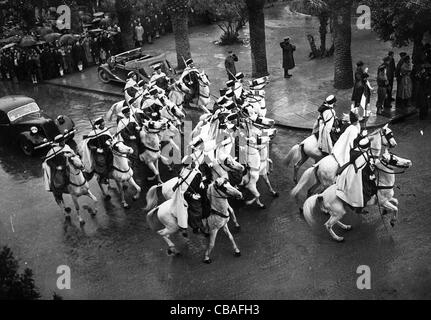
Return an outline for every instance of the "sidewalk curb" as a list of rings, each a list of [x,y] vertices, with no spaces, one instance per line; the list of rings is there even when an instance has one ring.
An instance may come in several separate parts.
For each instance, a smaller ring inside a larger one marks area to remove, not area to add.
[[[75,86],[66,84],[54,83],[46,81],[42,83],[48,85],[49,85],[71,89],[91,93],[106,95],[123,98],[123,94],[119,93],[92,89]],[[375,125],[367,126],[366,129],[373,130],[382,127],[387,124],[395,123],[403,120],[417,113],[417,110],[413,110],[402,115],[395,117],[392,119],[388,118],[388,121],[381,125]],[[284,123],[276,122],[275,127],[282,129],[294,130],[299,131],[307,132],[311,132],[313,128],[308,128],[301,126],[296,126],[289,124]],[[199,110],[199,109],[188,107],[184,107],[188,110]]]

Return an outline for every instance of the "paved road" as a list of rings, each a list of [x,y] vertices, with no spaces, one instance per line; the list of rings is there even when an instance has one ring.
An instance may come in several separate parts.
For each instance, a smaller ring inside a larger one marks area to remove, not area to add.
[[[180,237],[174,238],[183,252],[179,257],[167,256],[164,241],[148,229],[145,219],[144,199],[139,200],[129,212],[122,209],[115,194],[111,202],[99,202],[99,215],[93,220],[83,211],[83,217],[88,223],[81,229],[74,218],[72,225],[65,225],[63,217],[52,196],[43,189],[41,159],[27,158],[10,148],[0,147],[0,245],[9,245],[23,265],[32,268],[43,298],[50,299],[54,290],[65,298],[96,299],[303,299],[368,299],[431,298],[430,249],[430,233],[431,227],[429,190],[431,182],[430,144],[431,126],[429,122],[420,123],[414,119],[393,126],[399,145],[396,151],[400,155],[411,159],[415,165],[404,175],[397,176],[396,194],[400,202],[400,223],[387,233],[376,211],[372,209],[370,214],[362,217],[352,216],[346,218],[355,228],[346,235],[346,243],[334,243],[326,232],[313,234],[300,216],[289,192],[293,185],[291,180],[292,168],[286,169],[282,162],[290,147],[305,137],[303,132],[281,130],[273,142],[271,154],[275,164],[275,171],[271,178],[281,197],[275,200],[270,197],[263,183],[259,185],[268,209],[261,211],[254,207],[240,209],[237,216],[242,226],[241,232],[234,235],[242,252],[242,257],[236,259],[224,234],[219,235],[213,255],[213,264],[207,266],[201,262],[207,239],[191,234],[191,243],[187,249]],[[48,114],[68,113],[76,121],[79,132],[77,142],[90,126],[85,117],[101,115],[112,102],[112,98],[46,86],[34,87],[8,84],[0,88],[0,95],[20,93],[34,97]],[[56,288],[57,265],[69,265],[72,272],[72,290],[59,292]],[[369,265],[372,273],[372,290],[361,291],[356,288],[356,270],[359,265]],[[137,181],[145,187],[145,169],[139,168]],[[100,192],[92,181],[91,187],[100,198]],[[169,177],[165,169],[162,178]],[[90,203],[84,200],[81,205]]]

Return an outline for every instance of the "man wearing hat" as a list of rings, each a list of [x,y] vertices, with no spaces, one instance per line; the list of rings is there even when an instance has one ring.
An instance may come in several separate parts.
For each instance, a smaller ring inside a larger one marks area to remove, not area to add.
[[[290,38],[288,37],[286,38],[285,38],[283,42],[280,43],[280,47],[282,48],[283,58],[284,78],[289,78],[293,75],[289,74],[289,70],[293,69],[295,67],[295,63],[293,53],[296,49],[296,46],[290,43]]]
[[[130,71],[132,72],[129,72],[126,79],[126,83],[124,89],[125,90],[131,87],[133,87],[137,88],[138,75],[134,71]]]
[[[431,106],[431,63],[426,61],[422,64],[421,69],[417,75],[418,83],[418,94],[416,103],[419,110],[419,118],[422,120],[426,119],[428,115],[428,111]]]
[[[186,67],[183,72],[180,78],[180,82],[181,81],[191,90],[191,94],[186,94],[185,97],[184,101],[185,105],[188,105],[196,95],[199,91],[199,82],[198,78],[199,70],[194,66],[194,62],[191,58],[185,61],[185,63]]]
[[[98,117],[93,124],[93,128],[83,141],[81,149],[82,151],[82,159],[85,170],[89,173],[95,172],[103,179],[107,179],[113,158],[110,147],[113,137],[106,126],[103,117]]]
[[[359,136],[357,146],[350,151],[350,157],[349,161],[341,170],[341,172],[336,181],[337,188],[336,195],[339,198],[352,209],[354,209],[358,214],[367,204],[367,203],[377,191],[377,187],[374,178],[372,165],[373,157],[370,156],[370,141],[367,136],[366,131],[363,134]]]
[[[318,110],[319,112],[319,116],[317,120],[318,132],[318,147],[324,155],[329,155],[332,151],[333,147],[333,143],[331,137],[331,133],[336,117],[335,111],[333,109],[336,102],[336,97],[333,95],[331,95],[326,98],[326,100]]]
[[[119,122],[117,127],[117,131],[116,135],[118,135],[122,140],[123,141],[127,143],[132,141],[133,142],[137,141],[139,134],[140,128],[137,123],[135,118],[133,117],[135,116],[131,114],[131,108],[127,106],[125,106],[122,110],[123,117]]]
[[[351,100],[352,102],[352,107],[356,108],[360,106],[365,91],[366,83],[368,76],[367,71],[368,73],[368,68],[364,68],[364,64],[362,61],[358,61],[356,65],[357,65],[357,68],[355,72],[355,80],[354,87]]]
[[[228,51],[228,55],[225,60],[225,67],[228,77],[229,80],[236,80],[235,77],[236,71],[235,62],[238,62],[238,57],[232,52],[234,51]]]
[[[396,67],[394,56],[394,52],[389,50],[388,55],[388,56],[384,58],[384,62],[386,65],[386,71],[389,84],[388,87],[388,92],[387,107],[390,107],[391,103],[394,99],[392,96],[393,87],[395,75]]]
[[[349,161],[350,157],[350,150],[355,147],[354,142],[357,137],[361,131],[361,125],[360,127],[358,112],[356,108],[352,108],[349,115],[350,121],[350,125],[346,129],[341,135],[340,137],[334,145],[332,150],[332,154],[340,167],[344,166]]]
[[[64,136],[60,134],[55,137],[50,150],[48,151],[44,161],[42,165],[44,176],[44,180],[45,190],[50,192],[59,193],[63,193],[67,192],[68,178],[69,178],[66,169],[67,165],[66,161],[67,161],[66,157],[71,156],[75,156],[75,153],[65,142]]]
[[[157,64],[154,68],[155,71],[150,79],[150,82],[152,82],[156,83],[156,85],[166,91],[168,89],[169,79],[163,71],[162,73],[162,66],[161,64]]]
[[[400,59],[397,64],[396,66],[395,73],[395,77],[397,80],[397,88],[400,86],[402,78],[401,73],[401,66],[403,65],[405,57],[407,56],[407,54],[406,52],[402,52],[398,55],[400,55]],[[397,95],[397,99],[396,100],[398,105],[399,99]]]
[[[386,62],[378,67],[377,78],[377,83],[378,87],[377,94],[378,96],[376,105],[377,109],[377,114],[382,114],[383,112],[383,106],[387,107],[388,105],[387,101],[388,99],[388,93],[389,83],[387,75],[387,60],[384,61]],[[390,107],[390,102],[389,105]]]

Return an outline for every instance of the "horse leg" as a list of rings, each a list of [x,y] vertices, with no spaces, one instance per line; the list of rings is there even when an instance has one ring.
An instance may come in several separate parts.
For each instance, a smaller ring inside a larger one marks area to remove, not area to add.
[[[160,230],[157,233],[164,239],[168,246],[168,254],[171,255],[176,255],[179,253],[175,246],[175,245],[170,239],[170,234],[174,233],[173,232],[167,228]]]
[[[135,188],[137,192],[136,193],[134,197],[133,195],[133,200],[135,201],[139,199],[141,191],[142,191],[141,187],[136,183],[133,177],[131,177],[129,181],[130,184]]]
[[[331,213],[330,211],[331,216],[325,224],[325,226],[328,231],[334,240],[339,241],[337,242],[341,242],[345,239],[343,237],[339,237],[332,229],[335,224],[341,219],[344,214],[338,215],[333,215],[332,211]]]
[[[298,182],[298,172],[302,165],[307,161],[309,157],[303,153],[305,152],[303,150],[301,147],[300,151],[301,155],[301,159],[294,165],[294,181],[296,185]]]
[[[393,204],[392,199],[387,201],[383,204],[383,206],[385,209],[390,211],[393,212],[393,215],[390,221],[391,226],[394,227],[398,219],[398,208],[397,206]],[[395,200],[398,205],[398,202],[395,198]]]
[[[115,180],[116,183],[119,191],[120,193],[121,203],[124,209],[129,209],[130,207],[128,203],[126,202],[125,197],[125,192],[123,188],[123,183],[119,181]]]
[[[232,244],[234,250],[234,254],[236,257],[240,257],[241,255],[240,250],[239,250],[235,241],[228,227],[228,226],[227,222],[223,227],[223,230],[228,237]]]
[[[111,198],[111,196],[105,192],[103,185],[101,182],[101,180],[100,175],[98,178],[97,176],[97,181],[100,188],[103,196],[105,200],[109,201]]]
[[[158,169],[156,167],[155,163],[151,162],[147,164],[150,169],[155,175],[152,177],[148,177],[147,179],[151,181],[157,179],[158,183],[160,183],[160,177]]]
[[[82,227],[85,223],[85,222],[81,216],[80,215],[80,209],[78,201],[78,197],[77,197],[73,195],[71,196],[73,201],[73,202],[75,206],[76,212],[78,219],[79,222]]]
[[[203,262],[207,264],[209,264],[212,262],[210,258],[210,254],[214,247],[215,243],[216,236],[219,229],[214,229],[216,230],[210,230],[210,234],[209,241],[208,245]]]
[[[57,194],[53,193],[56,203],[58,204],[65,216],[65,220],[70,222],[71,218],[70,216],[71,210],[69,207],[65,207],[63,196],[60,192],[60,194]]]
[[[352,230],[352,226],[350,225],[346,225],[341,222],[342,221],[337,221],[337,223],[342,229],[347,230],[347,231]]]
[[[273,170],[273,162],[272,160],[268,158],[267,160],[268,162],[268,173],[271,174]]]
[[[261,176],[263,177],[266,184],[270,192],[272,193],[273,197],[279,197],[279,195],[273,188],[271,184],[269,179],[268,174],[265,174]]]
[[[90,190],[88,190],[86,195],[91,199],[93,200],[94,204],[94,208],[90,213],[93,218],[97,213],[98,211],[97,207],[98,201],[96,197],[94,196]]]
[[[233,209],[230,206],[229,209],[230,217],[231,217],[233,222],[234,222],[235,229],[236,231],[240,231],[240,226],[238,222],[235,214]]]
[[[259,176],[257,176],[257,178],[253,175],[247,185],[247,187],[249,190],[254,196],[254,198],[246,202],[247,205],[250,205],[256,202],[258,206],[262,209],[264,209],[266,208],[264,204],[262,204],[259,198],[260,198],[260,194],[258,190],[257,189],[257,183]]]

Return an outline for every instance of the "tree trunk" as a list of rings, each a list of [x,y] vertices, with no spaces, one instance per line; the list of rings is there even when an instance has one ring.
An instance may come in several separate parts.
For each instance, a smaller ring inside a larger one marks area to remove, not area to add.
[[[252,76],[255,78],[265,76],[269,74],[267,66],[266,49],[265,24],[265,18],[263,8],[264,8],[265,0],[246,0],[248,10],[249,18],[250,40],[251,49],[252,69]]]
[[[170,16],[175,37],[175,42],[177,57],[177,69],[181,70],[185,68],[185,60],[191,58],[189,38],[188,35],[188,0],[168,0],[167,3]]]
[[[328,20],[328,16],[325,14],[323,14],[319,16],[320,26],[319,30],[320,36],[320,49],[321,57],[325,57],[326,55],[326,40],[327,32]]]
[[[334,63],[335,67],[334,78],[334,87],[338,89],[348,89],[353,87],[353,73],[351,49],[351,14],[352,0],[338,1],[339,5],[333,8],[334,45],[335,49],[334,56]]]
[[[133,40],[133,31],[131,27],[131,22],[132,12],[131,7],[129,7],[126,0],[115,0],[115,7],[117,14],[119,27],[121,28],[121,32],[122,48],[124,52],[134,47]]]

